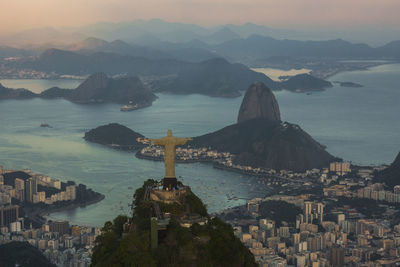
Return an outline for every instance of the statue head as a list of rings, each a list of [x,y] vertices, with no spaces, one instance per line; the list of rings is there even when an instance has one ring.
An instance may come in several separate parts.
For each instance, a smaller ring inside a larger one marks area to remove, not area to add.
[[[167,135],[168,136],[172,136],[172,130],[169,129]]]

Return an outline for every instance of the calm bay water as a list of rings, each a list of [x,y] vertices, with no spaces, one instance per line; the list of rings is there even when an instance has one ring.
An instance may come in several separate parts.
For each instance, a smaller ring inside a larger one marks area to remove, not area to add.
[[[99,225],[121,213],[129,213],[129,206],[134,190],[149,178],[163,178],[163,163],[136,159],[133,154],[112,150],[95,144],[87,143],[82,139],[85,130],[112,122],[121,123],[149,137],[160,137],[166,134],[167,129],[173,129],[176,136],[195,136],[219,129],[235,122],[242,98],[231,99],[213,98],[197,95],[188,96],[161,94],[151,107],[131,112],[119,112],[119,105],[113,104],[89,105],[77,105],[61,99],[55,100],[34,99],[30,100],[9,100],[0,102],[0,164],[9,169],[31,168],[34,172],[42,173],[65,181],[69,179],[84,184],[107,196],[102,202],[83,208],[51,214],[52,218],[69,220],[73,223]],[[398,118],[400,111],[400,88],[397,82],[400,72],[400,64],[380,66],[367,71],[348,72],[339,74],[331,78],[332,81],[349,81],[363,84],[363,88],[344,88],[336,86],[324,92],[312,93],[311,95],[286,92],[276,92],[283,120],[298,124],[320,142],[326,145],[329,152],[344,159],[364,164],[390,163],[400,149],[400,124]],[[241,176],[235,173],[218,170],[207,164],[178,164],[177,173],[207,204],[211,212],[243,203],[248,198],[267,193],[267,189],[259,189],[254,178]],[[49,123],[53,128],[40,128],[40,123]],[[237,201],[229,200],[227,195],[244,198]],[[47,80],[42,90],[52,86]],[[62,84],[57,84],[61,87],[68,88]]]

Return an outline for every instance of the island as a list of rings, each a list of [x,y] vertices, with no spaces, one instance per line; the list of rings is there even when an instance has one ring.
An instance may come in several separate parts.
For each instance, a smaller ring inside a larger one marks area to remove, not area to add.
[[[281,84],[282,88],[288,90],[295,92],[301,92],[320,91],[324,90],[324,89],[332,87],[332,84],[328,81],[313,76],[309,74],[299,74],[282,81]]]
[[[121,125],[117,123],[111,123],[107,125],[100,126],[85,133],[84,139],[87,141],[104,145],[108,146],[115,149],[119,149],[128,151],[131,150],[136,150],[145,147],[143,143],[137,141],[137,139],[144,138],[144,136],[132,130],[125,126]]]
[[[351,82],[346,82],[334,81],[334,83],[338,83],[341,87],[346,87],[359,88],[364,86],[362,85],[357,83]]]

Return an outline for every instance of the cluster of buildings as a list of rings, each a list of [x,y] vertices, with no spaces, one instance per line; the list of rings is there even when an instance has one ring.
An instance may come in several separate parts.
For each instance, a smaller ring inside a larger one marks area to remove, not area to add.
[[[206,148],[190,148],[176,147],[176,157],[178,161],[205,161],[224,160],[229,161],[232,156],[229,152],[218,152],[215,150],[210,150]],[[148,145],[140,151],[141,155],[149,157],[158,158],[163,158],[164,154],[164,149],[160,146],[156,146],[152,145],[148,139],[142,138],[138,138],[137,141],[142,143]]]
[[[62,185],[60,181],[46,176],[34,174],[28,170],[21,172],[17,172],[9,170],[4,170],[2,166],[0,166],[0,229],[2,233],[11,232],[18,232],[24,228],[24,218],[20,216],[22,206],[40,203],[43,203],[49,205],[59,201],[72,201],[76,199],[76,185],[67,185],[62,192]],[[8,182],[13,181],[14,185],[5,184],[5,177],[8,174],[12,174],[12,178],[7,180]],[[52,189],[51,194],[38,190],[38,185],[41,185],[43,190]],[[20,178],[13,176],[17,176],[20,175]],[[16,202],[19,204],[14,204]]]
[[[257,216],[258,206],[262,201],[275,200],[282,200],[302,208],[303,213],[298,215],[295,223],[282,222],[279,226],[273,219],[263,218],[245,225],[238,221],[229,222],[234,226],[235,233],[254,255],[260,266],[309,266],[313,267],[328,266],[400,266],[400,224],[390,228],[389,218],[372,219],[352,218],[345,212],[335,212],[334,220],[324,220],[324,203],[319,201],[310,201],[305,195],[293,196],[285,196],[279,195],[263,199],[254,199],[248,202],[249,213]]]
[[[50,221],[42,225],[41,228],[33,229],[32,225],[27,226],[23,217],[21,217],[21,210],[24,205],[42,203],[50,205],[60,201],[72,201],[76,199],[77,190],[75,185],[63,185],[60,180],[53,179],[47,176],[35,174],[28,170],[24,170],[24,172],[17,172],[9,170],[5,170],[0,165],[0,245],[15,241],[27,242],[33,246],[38,248],[50,261],[58,266],[73,266],[86,267],[90,266],[91,260],[91,256],[95,241],[96,236],[100,234],[100,228],[92,227],[86,227],[74,225],[70,226],[68,221]],[[9,182],[13,180],[15,184],[9,185],[4,184],[5,179]],[[44,190],[50,189],[51,194],[37,190],[40,188]],[[13,175],[11,179],[6,179],[8,173]],[[13,204],[15,200],[19,201],[19,205]],[[20,177],[13,177],[20,175]]]
[[[42,72],[28,69],[22,69],[18,70],[11,68],[12,69],[2,66],[0,63],[0,77],[8,79],[53,79],[58,77],[60,76],[53,72],[51,73]],[[13,61],[16,61],[20,58],[7,58],[4,60],[9,62]]]
[[[47,223],[42,225],[41,228],[35,229],[30,228],[26,229],[20,227],[18,228],[11,228],[2,227],[0,237],[0,245],[9,243],[13,241],[26,242],[39,249],[45,256],[50,261],[58,266],[67,267],[88,267],[91,263],[91,257],[95,242],[96,237],[100,234],[100,228],[94,227],[88,227],[73,225],[71,227],[67,221],[50,221]]]
[[[35,204],[41,202],[50,205],[59,201],[72,201],[76,199],[76,194],[77,190],[75,185],[67,185],[63,190],[61,181],[42,175],[35,174],[28,170],[24,170],[24,172],[18,172],[11,170],[4,170],[2,166],[0,166],[0,205],[9,204],[11,203],[11,198],[14,198],[23,203],[31,203]],[[20,173],[20,177],[13,178],[13,184],[5,184],[4,176],[8,174],[12,174],[12,176],[18,176]],[[38,191],[39,184],[44,191]],[[52,189],[50,193],[46,193],[46,189]]]
[[[282,170],[278,171],[271,169],[255,167],[236,164],[232,161],[234,155],[229,152],[220,152],[205,147],[201,148],[181,147],[176,147],[176,155],[177,161],[183,162],[204,161],[209,161],[219,164],[217,166],[241,172],[245,174],[261,176],[272,176],[270,175],[278,176],[282,178],[305,178],[313,174],[319,174],[321,170],[317,169],[308,170],[303,173],[298,173],[287,170]],[[164,149],[160,146],[153,145],[149,139],[140,137],[135,140],[147,146],[141,149],[140,154],[141,155],[148,158],[162,159],[164,155]],[[346,173],[344,172],[351,167],[349,163],[344,163],[343,167],[348,165],[347,169],[346,167],[340,168],[340,172]],[[338,163],[338,167],[342,163]]]
[[[374,168],[363,168],[352,170],[349,163],[337,162],[332,164],[327,168],[310,173],[315,183],[320,185],[323,193],[317,193],[286,195],[276,195],[271,197],[251,199],[247,204],[247,213],[255,219],[234,219],[229,221],[234,227],[235,233],[254,255],[260,266],[309,266],[313,267],[332,266],[400,266],[400,225],[398,220],[394,220],[400,203],[400,186],[395,186],[392,191],[385,189],[384,185],[379,183],[373,183],[373,174],[375,170],[382,170],[382,166]],[[302,209],[302,213],[297,215],[295,222],[283,222],[278,225],[274,218],[262,218],[260,211],[260,206],[263,201],[280,200],[294,205]],[[342,198],[352,201],[365,198],[377,201],[377,205],[385,211],[379,216],[366,217],[356,206],[338,204]]]
[[[352,181],[343,181],[338,184],[323,188],[324,196],[329,197],[343,197],[367,199],[371,199],[377,201],[381,201],[393,204],[397,204],[400,203],[400,186],[395,186],[392,191],[386,190],[382,183],[373,183],[367,184],[363,181],[356,183]],[[351,190],[354,185],[357,189]]]
[[[398,185],[394,187],[393,191],[389,191],[384,189],[383,184],[379,183],[375,183],[359,189],[358,189],[356,193],[358,198],[364,198],[371,199],[379,201],[385,201],[391,203],[400,203],[400,186],[398,186]]]

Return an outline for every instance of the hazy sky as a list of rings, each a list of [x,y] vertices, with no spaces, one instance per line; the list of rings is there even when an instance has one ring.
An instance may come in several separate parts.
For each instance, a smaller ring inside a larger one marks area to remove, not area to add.
[[[0,0],[0,33],[18,31],[23,29],[47,26],[75,26],[103,21],[128,21],[138,19],[162,18],[168,21],[194,23],[206,26],[229,23],[238,24],[250,22],[268,26],[286,28],[298,28],[333,27],[337,29],[344,28],[366,28],[372,26],[378,28],[393,29],[400,26],[400,0],[139,0],[4,0]]]

